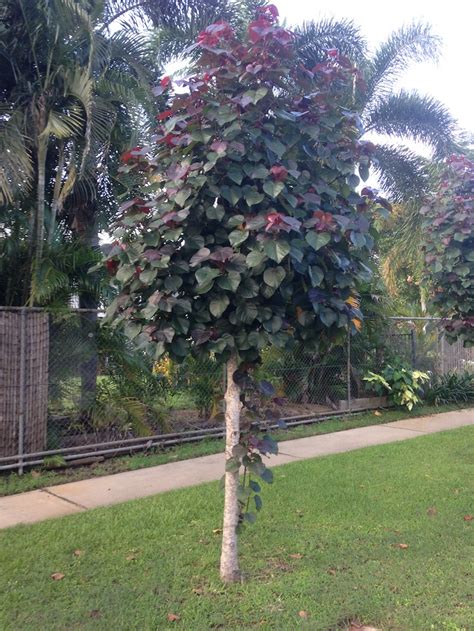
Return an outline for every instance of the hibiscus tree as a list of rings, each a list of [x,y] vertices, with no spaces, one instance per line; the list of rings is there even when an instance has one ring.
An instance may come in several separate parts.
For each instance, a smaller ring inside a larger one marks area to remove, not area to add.
[[[277,10],[273,5],[262,8],[242,41],[224,21],[207,27],[199,36],[196,46],[201,50],[195,75],[179,83],[179,91],[167,77],[154,90],[165,105],[157,118],[159,124],[153,146],[133,149],[124,156],[123,171],[138,170],[150,175],[150,184],[140,197],[123,204],[107,266],[120,292],[109,309],[109,317],[120,323],[140,348],[149,348],[157,359],[166,353],[178,363],[190,355],[212,355],[227,366],[227,387],[225,395],[226,449],[225,497],[221,567],[222,580],[228,582],[240,579],[236,534],[242,521],[252,522],[261,506],[259,477],[269,483],[272,478],[261,457],[278,451],[270,436],[258,434],[258,422],[274,418],[276,398],[268,382],[254,383],[251,376],[262,350],[269,345],[285,348],[303,343],[308,350],[347,336],[348,327],[354,334],[362,321],[357,299],[357,282],[367,279],[368,269],[364,263],[372,245],[368,219],[369,199],[355,191],[370,162],[370,145],[360,142],[356,116],[345,107],[348,84],[357,89],[358,75],[348,60],[331,49],[325,62],[309,69],[296,62],[293,34],[277,24]]]

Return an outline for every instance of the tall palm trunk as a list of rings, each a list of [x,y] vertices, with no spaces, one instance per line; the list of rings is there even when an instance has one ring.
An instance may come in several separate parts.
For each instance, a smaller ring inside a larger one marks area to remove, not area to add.
[[[36,196],[36,203],[32,210],[30,217],[29,227],[30,231],[29,238],[29,251],[28,255],[31,276],[28,299],[30,306],[34,306],[35,296],[35,288],[38,282],[38,277],[44,250],[44,229],[46,194],[46,163],[49,135],[43,133],[46,127],[47,115],[44,96],[38,99],[37,109],[35,113],[36,117],[37,151]]]
[[[48,143],[47,138],[40,138],[38,142],[38,153],[37,157],[38,161],[37,188],[36,213],[36,226],[34,242],[35,253],[34,257],[36,270],[38,268],[42,259],[44,244],[45,198],[46,164],[47,147]]]
[[[237,528],[239,520],[239,506],[238,497],[239,471],[234,472],[226,471],[225,476],[225,493],[223,527],[221,559],[220,564],[220,574],[223,581],[229,583],[240,580],[240,572],[238,554]],[[227,460],[233,456],[233,447],[238,444],[240,436],[240,412],[241,408],[240,395],[240,388],[234,381],[234,374],[238,367],[238,359],[235,352],[227,362],[227,385],[225,395],[226,448],[225,452]]]

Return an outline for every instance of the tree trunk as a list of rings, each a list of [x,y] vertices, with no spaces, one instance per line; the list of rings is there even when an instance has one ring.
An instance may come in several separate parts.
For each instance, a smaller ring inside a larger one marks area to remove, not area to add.
[[[39,270],[43,256],[44,242],[45,198],[46,176],[46,162],[48,143],[48,137],[38,137],[37,158],[37,185],[35,211],[35,215],[32,221],[30,217],[30,231],[33,226],[33,236],[30,241],[29,254],[29,263],[31,267],[31,285],[29,289],[29,306],[34,306],[36,290],[38,282]]]
[[[238,557],[238,546],[236,529],[238,525],[239,517],[238,487],[239,483],[239,471],[225,473],[225,494],[221,558],[220,565],[220,573],[222,580],[226,583],[232,583],[240,580],[240,571]],[[233,354],[227,362],[227,385],[225,395],[226,449],[226,459],[232,458],[233,447],[239,442],[240,434],[240,412],[241,408],[240,395],[240,388],[234,381],[233,376],[238,367],[237,355]]]
[[[45,207],[45,202],[46,160],[48,137],[39,139],[38,148],[38,169],[37,192],[36,223],[35,246],[35,266],[37,271],[42,261],[44,241],[44,225],[45,217],[44,213]]]
[[[80,365],[81,389],[80,405],[82,411],[88,412],[95,401],[96,395],[99,360],[97,344],[97,322],[98,296],[93,292],[83,291],[79,297],[79,308],[84,309],[89,309],[89,312],[81,312],[80,317],[82,337],[82,342],[88,353]],[[96,205],[93,201],[84,212],[89,214],[82,218],[82,229],[78,234],[80,240],[83,245],[94,250],[99,250],[99,243],[98,228],[96,218]],[[93,281],[94,276],[90,275]]]

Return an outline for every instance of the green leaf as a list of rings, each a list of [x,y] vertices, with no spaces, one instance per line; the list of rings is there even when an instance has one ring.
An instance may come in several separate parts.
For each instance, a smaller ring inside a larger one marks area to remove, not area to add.
[[[319,315],[320,319],[325,326],[329,327],[333,324],[338,320],[338,315],[336,312],[329,308],[324,308],[320,313]]]
[[[255,92],[254,100],[254,104],[255,104],[265,96],[268,92],[268,88],[263,86],[258,88]]]
[[[271,333],[274,334],[281,330],[282,324],[283,326],[283,321],[281,317],[279,316],[274,316],[269,320],[264,322],[263,325],[265,329],[266,330]]]
[[[261,87],[260,87],[256,90],[248,90],[242,94],[242,97],[247,97],[245,98],[250,99],[253,104],[255,104],[265,96],[268,92],[268,88],[263,86]],[[247,103],[248,105],[248,100]]]
[[[249,484],[250,487],[254,493],[259,493],[261,492],[261,488],[259,484],[255,481],[250,479]]]
[[[240,189],[234,187],[222,186],[220,189],[221,196],[225,199],[233,206],[237,204],[241,197],[240,193]]]
[[[237,492],[237,497],[239,502],[244,503],[248,500],[251,495],[251,490],[247,487],[240,484],[238,487]]]
[[[323,233],[325,232],[319,233],[314,231],[307,233],[305,238],[307,242],[314,250],[318,250],[329,243],[331,239],[331,235],[328,233]]]
[[[175,291],[180,288],[183,283],[183,279],[179,276],[173,275],[175,276],[170,276],[166,277],[164,284],[166,289],[169,291]]]
[[[157,275],[157,269],[149,269],[142,271],[139,276],[140,281],[144,284],[146,285],[150,285],[155,279]]]
[[[216,114],[216,119],[217,123],[221,126],[226,124],[235,120],[238,116],[237,112],[233,109],[229,108],[230,107],[221,106],[217,115]]]
[[[207,144],[212,137],[213,136],[212,131],[207,130],[203,129],[197,129],[191,133],[191,138],[196,141],[199,142],[205,143]]]
[[[264,242],[264,250],[268,257],[278,263],[279,263],[289,254],[290,250],[290,246],[288,242],[280,240],[275,240],[271,239]]]
[[[238,246],[246,240],[250,234],[249,231],[243,230],[235,230],[230,233],[228,237],[230,244],[234,247]]]
[[[230,302],[229,297],[225,294],[211,300],[209,307],[210,311],[213,316],[217,318],[221,317],[224,312],[228,306]]]
[[[364,182],[368,179],[370,174],[369,171],[368,165],[364,164],[360,164],[359,167],[359,173],[360,177]]]
[[[313,286],[316,287],[320,285],[324,279],[324,273],[322,269],[318,266],[312,266],[308,268],[309,274]]]
[[[244,298],[248,299],[253,298],[257,296],[259,292],[259,284],[250,278],[246,278],[240,285],[239,290],[239,295]]]
[[[256,190],[252,189],[245,192],[244,195],[245,200],[249,206],[255,205],[258,204],[263,201],[264,197],[264,195]]]
[[[270,469],[266,468],[265,468],[260,475],[260,478],[268,484],[272,484],[273,482],[273,473]]]
[[[217,280],[217,284],[220,288],[234,292],[236,291],[239,286],[241,281],[241,277],[240,273],[233,271],[229,271],[226,275],[222,276]]]
[[[231,179],[238,185],[239,185],[239,187],[242,182],[244,175],[242,171],[239,167],[235,166],[231,167],[227,170],[227,176]]]
[[[123,265],[117,270],[116,277],[119,282],[123,284],[127,283],[134,275],[136,271],[135,265]]]
[[[349,186],[355,189],[359,185],[360,181],[359,177],[357,175],[353,174],[350,174],[347,179]]]
[[[186,201],[189,197],[193,191],[189,188],[184,188],[179,191],[175,194],[174,199],[174,200],[179,206],[184,207]]]
[[[155,315],[158,310],[158,305],[148,304],[145,308],[140,311],[140,316],[146,320],[151,320]]]
[[[264,141],[267,147],[274,153],[275,153],[278,158],[281,158],[288,148],[282,143],[279,140],[265,136]]]
[[[228,227],[235,227],[243,224],[246,218],[242,215],[238,214],[230,217],[227,223]]]
[[[266,179],[269,175],[269,171],[264,165],[260,164],[254,168],[250,172],[250,177],[254,179]]]
[[[281,283],[285,277],[286,273],[283,267],[277,266],[278,267],[273,267],[266,269],[264,273],[263,278],[266,284],[274,288],[278,288]]]
[[[235,473],[239,471],[241,464],[240,460],[237,458],[233,457],[226,460],[225,468],[226,472],[233,473]]]
[[[207,218],[211,220],[222,221],[225,215],[225,209],[220,205],[215,205],[217,206],[212,206],[207,208],[206,210],[206,214]]]
[[[247,447],[246,447],[240,443],[237,443],[232,449],[232,456],[239,459],[243,458],[247,453],[248,451]]]
[[[285,187],[284,183],[277,181],[268,180],[263,183],[263,188],[266,193],[273,198],[276,198],[282,191]]]
[[[256,267],[262,263],[267,257],[265,253],[258,250],[253,250],[246,256],[246,263],[249,268]]]
[[[215,278],[221,274],[219,270],[208,267],[203,267],[196,271],[195,276],[198,283],[197,293],[201,294],[205,293],[210,290],[213,285]]]
[[[246,324],[251,324],[256,318],[258,314],[258,309],[256,305],[249,302],[245,302],[245,303],[238,305],[236,309],[236,314],[237,318],[241,323]]]
[[[365,246],[366,244],[366,240],[365,236],[361,233],[359,232],[351,231],[350,236],[351,241],[357,248],[361,248]]]

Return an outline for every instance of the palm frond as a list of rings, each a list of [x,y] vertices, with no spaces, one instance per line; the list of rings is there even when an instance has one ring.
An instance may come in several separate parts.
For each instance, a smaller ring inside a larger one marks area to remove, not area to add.
[[[399,93],[386,96],[379,100],[364,116],[366,130],[397,137],[410,139],[426,143],[434,149],[436,159],[444,157],[458,148],[457,141],[459,134],[456,122],[444,105],[433,97],[420,95],[416,92],[399,91]]]
[[[375,151],[373,169],[383,191],[392,201],[401,203],[408,200],[421,199],[428,193],[431,183],[430,171],[428,161],[406,147],[402,146],[378,144]]]
[[[326,59],[326,50],[335,48],[358,64],[364,63],[367,55],[367,43],[360,30],[351,20],[346,19],[338,20],[331,18],[318,21],[307,21],[293,29],[297,37],[298,56],[307,67],[311,68],[316,64]]]
[[[46,126],[39,137],[47,137],[51,135],[59,139],[67,139],[79,135],[84,130],[85,118],[82,108],[72,105],[65,111],[50,110]]]
[[[366,101],[368,102],[392,90],[394,82],[405,71],[407,67],[413,63],[437,59],[439,55],[441,42],[440,38],[434,35],[429,24],[415,22],[393,32],[387,40],[375,51],[370,64],[367,79]]]
[[[50,304],[54,301],[62,304],[67,303],[73,295],[91,294],[98,297],[100,292],[100,277],[88,274],[88,270],[100,258],[97,252],[74,241],[67,243],[56,243],[46,251],[39,267],[33,277],[32,297],[37,304]]]
[[[163,66],[173,59],[179,58],[196,39],[199,33],[210,24],[219,20],[224,20],[230,23],[237,32],[242,31],[255,14],[257,8],[267,3],[263,0],[205,0],[188,0],[180,2],[173,0],[158,3],[161,7],[160,12],[146,9],[156,29],[152,39],[154,48],[157,52],[160,65]],[[178,6],[173,11],[173,5]]]
[[[0,205],[11,203],[15,198],[22,197],[32,189],[33,163],[28,140],[24,132],[24,112],[3,107],[0,110],[0,153],[2,157],[0,169]]]

